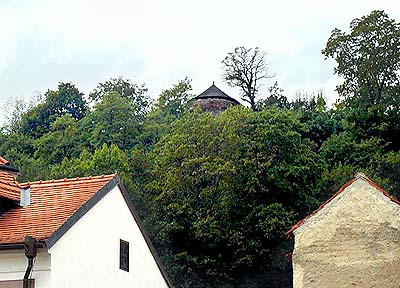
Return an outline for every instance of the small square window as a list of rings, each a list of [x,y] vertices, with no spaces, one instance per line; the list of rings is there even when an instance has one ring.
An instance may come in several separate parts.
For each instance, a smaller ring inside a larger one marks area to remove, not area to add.
[[[129,272],[129,242],[122,240],[120,240],[120,269],[125,271]]]

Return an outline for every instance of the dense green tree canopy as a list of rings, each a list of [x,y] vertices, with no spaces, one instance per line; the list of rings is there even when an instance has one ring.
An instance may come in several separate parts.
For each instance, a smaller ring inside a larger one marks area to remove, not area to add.
[[[71,83],[59,83],[58,90],[53,91],[49,90],[45,93],[45,97],[43,102],[31,108],[21,116],[21,126],[22,132],[31,136],[37,138],[49,131],[52,122],[58,117],[70,114],[74,120],[81,120],[86,114],[88,110],[87,104],[84,99],[82,93]]]
[[[337,63],[335,71],[338,75],[344,78],[344,82],[337,87],[339,94],[348,100],[355,101],[354,104],[363,105],[368,107],[381,104],[389,107],[393,101],[390,101],[398,88],[400,81],[400,25],[388,17],[386,13],[382,11],[373,11],[368,16],[364,16],[353,20],[350,25],[351,30],[348,34],[338,29],[334,29],[322,53],[327,57],[331,57],[335,59]]]
[[[372,11],[369,15],[354,19],[350,25],[351,32],[345,33],[338,29],[334,29],[322,53],[327,57],[335,59],[337,63],[335,73],[344,79],[343,83],[336,88],[341,98],[341,103],[348,115],[347,120],[353,127],[353,133],[359,138],[380,137],[391,143],[387,148],[396,150],[400,147],[396,138],[400,133],[400,24],[391,18],[383,11]]]
[[[136,106],[132,104],[130,100],[115,92],[110,92],[104,96],[100,102],[96,104],[90,114],[82,120],[80,124],[82,128],[86,133],[82,135],[89,142],[89,146],[95,149],[101,147],[103,143],[109,145],[114,144],[124,150],[131,148],[140,143],[140,136],[144,117]]]
[[[150,105],[151,101],[147,93],[147,89],[144,84],[140,85],[134,84],[128,79],[124,79],[121,77],[116,78],[112,78],[109,80],[99,84],[89,95],[89,97],[94,103],[99,102],[103,100],[107,95],[112,93],[120,95],[122,98],[126,98],[136,110],[136,114],[144,117],[148,110]]]
[[[155,101],[151,111],[147,116],[144,127],[143,144],[146,146],[150,146],[159,140],[162,135],[168,132],[172,122],[181,117],[188,108],[188,103],[194,96],[190,93],[192,89],[189,78],[185,78],[184,80],[181,80],[171,88],[163,90],[158,99]]]
[[[334,30],[323,52],[325,56],[337,60],[336,72],[344,81],[338,88],[341,98],[333,108],[327,106],[323,93],[298,92],[295,100],[290,102],[276,82],[256,105],[252,110],[242,106],[230,108],[218,116],[186,109],[192,97],[190,80],[186,78],[165,89],[154,102],[148,97],[146,88],[121,77],[101,83],[89,94],[90,105],[86,104],[84,96],[72,83],[60,83],[55,91],[48,90],[42,97],[30,102],[15,101],[8,112],[7,122],[0,131],[0,154],[21,169],[18,182],[99,174],[118,173],[127,187],[150,235],[177,288],[197,288],[222,287],[227,288],[292,287],[291,261],[286,255],[293,249],[291,242],[282,236],[289,227],[331,196],[359,170],[396,197],[400,197],[399,175],[400,171],[399,25],[382,11],[374,11],[369,15],[356,19],[351,24],[349,33]],[[261,77],[267,75],[246,70],[264,68],[264,54],[259,51],[240,47],[227,56],[226,63],[249,72],[238,76]],[[250,81],[251,85],[242,87],[253,97],[259,92],[257,83]]]
[[[224,112],[220,117],[214,117],[210,114],[190,113],[174,124],[172,131],[157,143],[152,154],[154,165],[152,174],[154,178],[149,189],[153,195],[161,232],[159,241],[164,242],[168,239],[175,254],[185,266],[212,277],[231,277],[237,270],[256,266],[261,261],[269,256],[270,251],[288,228],[297,214],[304,214],[314,202],[314,187],[325,166],[321,158],[312,150],[313,146],[310,142],[301,138],[303,127],[293,113],[270,109],[257,114],[241,107]]]

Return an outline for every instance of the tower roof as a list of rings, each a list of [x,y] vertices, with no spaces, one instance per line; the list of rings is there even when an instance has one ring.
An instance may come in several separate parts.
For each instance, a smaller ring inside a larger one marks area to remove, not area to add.
[[[230,101],[236,104],[240,104],[237,100],[229,96],[221,90],[216,86],[215,85],[213,81],[213,84],[207,89],[196,97],[193,99],[222,99]]]

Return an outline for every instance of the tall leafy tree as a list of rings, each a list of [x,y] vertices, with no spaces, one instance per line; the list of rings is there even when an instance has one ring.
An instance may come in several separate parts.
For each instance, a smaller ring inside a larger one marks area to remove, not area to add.
[[[169,89],[163,90],[158,98],[154,104],[155,110],[159,110],[157,111],[164,116],[168,116],[176,118],[180,118],[187,107],[187,102],[195,96],[191,92],[192,88],[191,84],[191,80],[187,78],[184,79],[177,82],[179,83],[173,85],[173,87]]]
[[[189,100],[195,96],[191,94],[192,87],[190,79],[186,78],[184,80],[180,80],[177,84],[174,84],[171,88],[163,90],[159,97],[155,101],[151,111],[147,116],[144,127],[143,143],[147,146],[150,146],[159,140],[160,137],[168,132],[172,122],[181,117],[187,109]]]
[[[36,138],[38,138],[49,131],[51,123],[58,117],[70,114],[74,120],[81,120],[86,114],[88,110],[87,104],[83,97],[83,94],[71,83],[59,83],[57,91],[49,90],[44,94],[44,101],[29,109],[21,117],[21,126],[22,132]]]
[[[139,85],[132,83],[129,79],[125,79],[121,77],[116,78],[112,78],[109,80],[101,83],[89,94],[89,98],[95,103],[100,102],[110,93],[114,93],[118,94],[122,97],[130,101],[131,105],[136,109],[136,114],[143,117],[148,111],[151,101],[147,93],[147,89],[144,84]]]
[[[152,181],[148,184],[149,195],[153,195],[159,232],[156,238],[160,246],[167,245],[181,265],[180,273],[175,274],[177,281],[182,281],[185,272],[191,271],[203,280],[208,279],[208,287],[218,286],[216,279],[225,280],[230,278],[240,271],[259,267],[260,263],[270,263],[271,251],[284,234],[296,214],[304,214],[312,204],[315,191],[313,187],[326,165],[313,150],[313,144],[301,137],[302,126],[292,112],[269,109],[256,114],[242,107],[228,109],[218,117],[206,114],[189,113],[173,124],[172,130],[159,141],[152,152]]]
[[[36,149],[34,156],[47,164],[52,165],[59,163],[66,157],[78,157],[81,151],[81,150],[78,144],[78,127],[77,123],[69,113],[63,116],[58,118],[51,124],[49,132],[37,139],[35,145]]]
[[[100,102],[96,104],[91,112],[79,123],[82,131],[82,135],[90,144],[92,150],[100,148],[104,144],[110,145],[114,144],[124,151],[132,148],[140,143],[141,139],[140,137],[144,118],[143,116],[134,105],[132,105],[131,101],[115,92],[110,92],[104,96]],[[85,142],[84,138],[81,142]]]
[[[343,83],[336,87],[341,97],[341,102],[346,111],[349,122],[354,123],[353,132],[359,137],[382,137],[393,144],[389,147],[396,150],[400,148],[395,136],[400,134],[400,25],[383,11],[372,11],[369,15],[354,19],[351,23],[349,34],[338,29],[333,31],[322,53],[328,58],[336,59],[335,73],[344,79]]]
[[[345,79],[343,83],[337,87],[339,94],[348,101],[348,104],[357,104],[365,106],[370,106],[382,104],[386,106],[390,105],[393,101],[386,102],[392,99],[393,93],[393,89],[398,88],[400,80],[400,25],[392,19],[383,11],[373,11],[369,15],[354,19],[350,25],[351,32],[347,33],[337,29],[333,30],[324,50],[321,52],[328,58],[334,58],[338,64],[334,72]]]

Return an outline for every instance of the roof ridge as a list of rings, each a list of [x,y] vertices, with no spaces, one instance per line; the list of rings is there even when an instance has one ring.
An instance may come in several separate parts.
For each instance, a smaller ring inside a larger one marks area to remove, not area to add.
[[[30,182],[20,183],[21,188],[25,188],[34,185],[52,184],[67,183],[78,181],[81,181],[94,180],[92,181],[106,179],[115,177],[118,173],[114,173],[112,174],[105,174],[92,176],[80,177],[69,178],[57,179],[45,180],[41,180]]]
[[[366,182],[375,188],[382,193],[392,201],[400,206],[400,201],[395,198],[392,196],[381,187],[377,184],[368,178],[364,173],[358,172],[357,172],[353,178],[342,186],[341,187],[337,192],[310,214],[306,217],[299,221],[294,225],[292,226],[290,230],[285,233],[287,237],[291,236],[295,230],[301,226],[310,218],[316,214],[321,210],[335,198],[340,194],[343,193],[346,188],[347,188],[356,181],[358,180],[362,180]]]

